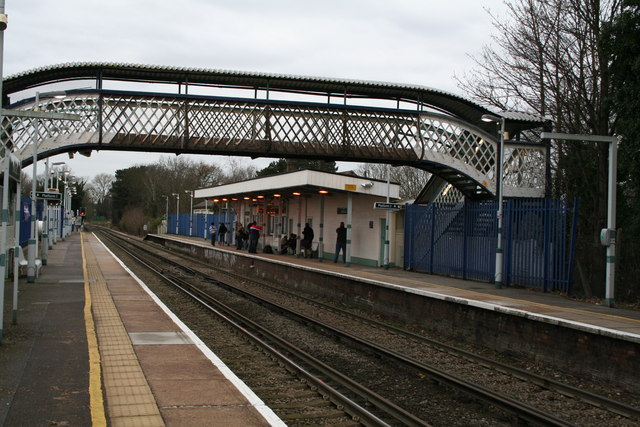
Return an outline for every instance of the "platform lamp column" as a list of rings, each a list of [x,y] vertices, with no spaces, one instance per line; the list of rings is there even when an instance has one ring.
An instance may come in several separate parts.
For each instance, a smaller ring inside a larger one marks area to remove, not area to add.
[[[168,222],[169,196],[167,195],[163,195],[161,196],[165,198],[166,205],[165,208],[165,233],[169,234],[168,233]]]
[[[176,197],[176,221],[175,234],[178,235],[179,233],[179,203],[180,197],[179,193],[172,193],[172,195]]]
[[[17,325],[18,302],[19,290],[19,278],[20,274],[19,269],[19,254],[22,249],[20,245],[20,233],[21,211],[21,178],[16,181],[15,215],[14,238],[15,239],[13,273],[13,297],[12,324]]]
[[[36,199],[37,181],[37,153],[39,137],[39,126],[40,120],[35,117],[33,126],[34,130],[33,138],[32,167],[31,212],[31,228],[30,237],[28,241],[28,253],[27,276],[27,282],[31,283],[34,282],[37,270],[36,264],[37,252],[37,243],[38,239],[37,232],[37,203]],[[40,111],[39,105],[40,93],[36,92],[35,96],[34,111]]]
[[[504,118],[495,116],[490,114],[486,114],[481,117],[482,121],[489,122],[494,122],[500,125],[500,135],[495,179],[496,181],[496,191],[498,200],[497,213],[497,238],[495,262],[495,288],[502,288],[503,272],[503,176],[504,146],[505,122]]]
[[[207,224],[208,206],[208,200],[209,199],[205,198],[205,211],[203,217],[204,217],[203,226],[203,237],[206,241],[207,239],[207,232],[208,228]]]
[[[64,199],[61,197],[60,204],[56,206],[55,211],[54,219],[54,223],[53,230],[54,228],[53,239],[53,243],[56,244],[58,239],[62,237],[61,216],[61,209],[63,209],[64,203]],[[59,194],[59,183],[61,179],[60,176],[61,172],[59,168],[56,167],[55,174],[55,189]],[[53,166],[62,166],[63,172],[67,164],[65,162],[54,162]],[[64,177],[64,171],[63,174]]]
[[[41,253],[42,265],[47,265],[48,252],[49,246],[49,232],[50,212],[50,208],[48,200],[43,200],[43,229]],[[49,188],[49,178],[50,162],[48,157],[45,164],[45,172],[43,186],[43,192],[47,193]]]
[[[0,345],[2,342],[3,335],[4,291],[4,280],[6,272],[7,233],[8,231],[9,204],[8,191],[3,191],[2,200],[2,204],[0,236],[0,329]],[[0,107],[2,107],[3,79],[3,61],[4,39],[4,31],[7,26],[7,16],[5,13],[5,0],[0,0]],[[4,189],[8,188],[9,180],[9,170],[10,160],[9,149],[5,145],[4,150]],[[3,117],[0,114],[0,123]]]
[[[64,241],[66,237],[66,214],[68,203],[67,205],[68,187],[68,176],[71,172],[65,168],[62,173],[62,178],[63,176],[62,182],[64,186],[62,198],[62,208],[60,222],[60,232],[61,240]]]
[[[186,193],[190,195],[190,211],[189,230],[189,236],[193,236],[193,204],[194,192],[191,190],[185,190],[185,194]]]
[[[54,244],[55,236],[54,231],[53,233],[54,228],[55,218],[55,207],[49,206],[49,218],[47,226],[48,234],[48,250],[52,249]],[[53,190],[53,184],[55,172],[52,166],[49,170],[49,174],[47,187],[47,191]]]
[[[384,250],[384,268],[386,271],[389,267],[390,250],[389,245],[389,232],[390,210],[387,208],[385,216],[385,225]],[[388,163],[386,166],[387,184],[387,188],[386,203],[390,203],[390,166]]]
[[[34,126],[32,161],[32,179],[31,204],[30,227],[30,237],[28,241],[28,253],[27,276],[27,282],[31,283],[35,281],[36,269],[36,259],[37,249],[36,245],[37,239],[37,216],[36,207],[37,173],[37,144],[39,137],[39,119],[36,118],[34,122]],[[39,92],[36,92],[35,99],[34,110],[39,111]]]
[[[69,188],[67,193],[67,197],[66,220],[65,222],[66,226],[66,236],[68,237],[71,235],[73,224],[71,221],[72,217],[72,199],[76,192],[75,186],[76,182],[75,176],[70,176],[69,181]]]
[[[616,211],[617,189],[617,152],[620,141],[620,137],[616,136],[570,134],[546,132],[541,132],[541,139],[571,140],[583,142],[603,142],[609,144],[609,149],[608,182],[607,187],[608,191],[607,208],[607,228],[601,230],[601,244],[606,247],[606,271],[605,294],[605,306],[613,308],[615,304],[614,296],[615,292],[616,236]]]
[[[350,190],[347,195],[347,224],[346,247],[345,256],[346,260],[345,265],[350,267],[351,261],[351,240],[352,234],[353,200],[353,194]]]

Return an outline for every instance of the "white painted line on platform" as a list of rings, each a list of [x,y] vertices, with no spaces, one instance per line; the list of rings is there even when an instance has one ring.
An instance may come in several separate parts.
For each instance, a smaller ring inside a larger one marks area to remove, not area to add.
[[[148,288],[144,282],[140,279],[92,232],[95,237],[111,255],[149,295],[156,303],[172,320],[193,342],[200,350],[241,393],[246,397],[249,402],[265,419],[271,426],[286,427],[286,425],[241,379],[237,377],[233,371],[226,366],[223,361],[204,344],[195,333],[191,330]]]

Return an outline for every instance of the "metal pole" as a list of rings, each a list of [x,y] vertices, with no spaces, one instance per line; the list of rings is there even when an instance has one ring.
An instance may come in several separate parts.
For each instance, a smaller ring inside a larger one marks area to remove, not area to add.
[[[7,241],[8,211],[7,207],[9,202],[8,197],[10,161],[10,156],[8,148],[5,147],[4,158],[4,171],[2,205],[2,225],[1,234],[0,271],[0,342],[1,344],[3,335],[4,303],[4,291],[5,285],[6,265]]]
[[[190,209],[189,228],[189,236],[192,236],[193,224],[193,191],[185,190],[185,193],[189,193],[190,195]]]
[[[3,333],[4,293],[4,287],[6,271],[7,236],[9,200],[8,198],[10,157],[8,152],[8,148],[4,146],[4,189],[2,199],[2,206],[1,217],[2,223],[0,233],[0,344],[2,343]],[[0,95],[0,107],[4,105],[3,86],[3,61],[4,39],[4,31],[7,25],[7,17],[5,14],[5,0],[0,0]],[[0,115],[0,123],[3,123],[3,116]],[[1,139],[5,135],[0,135]],[[4,130],[0,129],[3,133]]]
[[[320,197],[320,219],[319,230],[320,232],[318,248],[318,258],[321,263],[324,257],[324,224],[325,196],[321,192]]]
[[[503,171],[504,149],[504,144],[505,122],[504,118],[500,118],[501,125],[498,164],[496,170],[496,191],[498,194],[497,221],[497,238],[495,264],[495,288],[499,289],[502,287],[503,273],[503,191]]]
[[[169,201],[169,197],[168,195],[164,195],[166,203],[165,216],[165,233],[169,234],[168,233],[168,217]]]
[[[176,194],[176,233],[174,234],[178,235],[179,233],[179,202],[180,198],[179,194]]]
[[[390,211],[388,208],[386,211],[385,227],[384,250],[384,268],[386,271],[389,267],[389,232]],[[387,189],[386,202],[389,203],[390,201],[390,165],[388,164],[386,165],[387,181]]]
[[[32,171],[31,212],[31,231],[28,243],[28,254],[27,277],[27,282],[31,283],[34,282],[37,272],[36,262],[37,254],[37,242],[38,238],[37,233],[37,204],[36,200],[37,180],[37,154],[39,135],[39,119],[35,118],[34,124],[33,149],[32,157],[33,157]],[[39,92],[36,92],[35,97],[34,110],[39,112],[39,100],[40,96]]]
[[[207,238],[207,231],[208,229],[207,224],[208,204],[208,199],[205,198],[205,209],[203,227],[203,236],[206,241]]]
[[[617,178],[617,147],[619,139],[609,142],[608,200],[607,227],[613,235],[611,241],[606,250],[606,280],[605,305],[609,307],[614,307],[615,271],[616,222],[616,200]]]
[[[555,133],[551,132],[542,132],[541,138],[584,141],[595,142],[609,142],[608,198],[607,221],[607,230],[610,234],[610,241],[606,246],[606,273],[605,296],[605,306],[614,307],[615,281],[615,273],[616,215],[617,165],[617,146],[620,140],[618,136],[587,135]]]
[[[22,249],[20,246],[20,225],[21,203],[20,192],[21,194],[21,182],[19,178],[17,184],[15,206],[15,226],[14,235],[15,239],[14,256],[13,298],[12,324],[17,324],[18,299],[19,291],[18,293],[19,277],[19,253]]]
[[[353,200],[353,196],[352,192],[348,192],[347,209],[347,231],[346,254],[346,260],[345,265],[350,267],[351,259],[351,248],[352,226],[352,220]]]
[[[43,266],[47,264],[48,252],[49,244],[48,240],[49,236],[49,205],[47,200],[43,200],[43,232],[41,252],[42,264]],[[49,174],[49,168],[50,166],[48,157],[45,164],[45,173],[43,187],[43,192],[48,192]]]

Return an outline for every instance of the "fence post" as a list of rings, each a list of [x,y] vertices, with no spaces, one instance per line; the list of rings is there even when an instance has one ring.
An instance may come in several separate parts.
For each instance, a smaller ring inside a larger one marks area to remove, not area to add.
[[[430,207],[431,207],[431,221],[430,242],[429,265],[429,274],[433,274],[434,251],[434,247],[435,241],[434,243],[435,227],[435,220],[436,206],[433,202]]]
[[[570,294],[573,281],[573,274],[574,268],[576,247],[577,237],[577,225],[579,213],[580,198],[574,197],[573,210],[572,225],[570,249],[569,262],[568,267],[569,271],[566,290],[567,294]]]
[[[551,217],[550,213],[551,205],[549,197],[544,197],[544,247],[544,267],[543,265],[544,270],[543,274],[544,278],[543,283],[543,292],[548,292],[549,288],[549,263],[551,240],[550,242]]]
[[[468,250],[468,238],[470,227],[469,228],[468,207],[468,201],[465,196],[465,198],[463,201],[463,267],[462,276],[463,280],[467,280],[467,272]]]

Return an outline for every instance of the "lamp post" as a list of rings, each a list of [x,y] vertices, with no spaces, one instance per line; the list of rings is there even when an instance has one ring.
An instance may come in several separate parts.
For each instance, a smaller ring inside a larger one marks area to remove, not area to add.
[[[2,209],[0,235],[0,277],[1,281],[0,286],[0,344],[2,343],[3,335],[4,299],[4,280],[6,268],[6,249],[7,243],[9,198],[8,191],[3,191],[2,198]],[[3,98],[1,95],[3,92],[3,62],[4,40],[4,31],[7,26],[7,16],[5,13],[5,0],[0,0],[0,107],[2,107]],[[10,157],[8,154],[9,148],[4,145],[4,175],[3,188],[8,189],[9,185],[9,171]]]
[[[498,224],[497,225],[497,238],[495,262],[495,288],[502,288],[503,256],[503,172],[504,150],[504,144],[505,122],[504,118],[489,114],[483,114],[481,120],[487,122],[494,122],[500,125],[500,134],[498,160],[496,170],[496,191],[498,200],[497,215]]]
[[[37,180],[37,152],[39,136],[39,119],[36,118],[34,122],[34,132],[32,146],[33,144],[32,161],[32,173],[31,210],[30,237],[28,241],[28,254],[27,277],[27,282],[31,283],[35,281],[36,272],[37,244],[38,237],[37,234],[37,204],[36,200]],[[36,91],[35,98],[34,110],[39,111],[39,105],[40,93]]]
[[[73,225],[70,220],[71,219],[72,205],[72,198],[76,193],[75,185],[77,181],[75,176],[70,176],[68,182],[69,180],[69,188],[67,192],[66,220],[65,222],[66,226],[66,236],[70,236],[72,231]]]
[[[180,197],[179,193],[172,193],[172,195],[176,197],[176,230],[175,234],[178,235],[179,229],[179,203]]]
[[[391,210],[387,209],[385,215],[385,228],[384,253],[384,257],[383,264],[386,271],[389,267],[390,249],[389,244],[390,238],[389,233],[390,211]],[[387,163],[386,167],[387,189],[386,202],[390,204],[390,165]]]
[[[193,224],[193,202],[194,192],[190,190],[185,190],[185,194],[186,193],[190,194],[190,213],[189,232],[189,236],[192,236]]]
[[[32,202],[31,229],[30,238],[28,242],[28,254],[27,277],[27,282],[34,282],[36,273],[36,261],[38,253],[38,246],[37,213],[36,209],[37,203],[36,199],[37,181],[37,165],[38,143],[40,138],[39,131],[40,118],[38,113],[34,118],[33,150],[32,159],[33,163],[32,188],[31,196]],[[46,96],[62,98],[66,95],[66,91],[43,92],[42,96]],[[33,112],[40,113],[40,92],[36,92],[35,96]],[[60,118],[70,120],[79,120],[80,117],[62,115]]]
[[[165,213],[165,233],[168,233],[168,212],[169,204],[168,206],[169,201],[169,197],[170,196],[166,195],[161,196],[164,197],[166,202]]]
[[[620,141],[619,136],[590,135],[570,134],[546,132],[541,132],[541,138],[545,139],[568,140],[588,142],[603,142],[609,144],[608,186],[607,215],[607,228],[601,230],[601,244],[606,247],[606,271],[605,294],[605,306],[610,307],[614,307],[615,303],[614,299],[615,281],[616,215],[617,183],[617,148]]]
[[[64,201],[65,200],[61,199],[61,203],[55,210],[55,214],[53,220],[53,224],[52,231],[56,231],[53,233],[53,243],[56,244],[58,239],[61,235],[60,228],[60,219],[61,221],[60,212],[60,208],[64,206]],[[52,175],[55,174],[55,188],[58,193],[59,191],[59,186],[60,176],[61,170],[57,167],[62,167],[62,172],[66,167],[66,162],[53,162],[52,166],[56,167],[55,172],[52,169]]]

